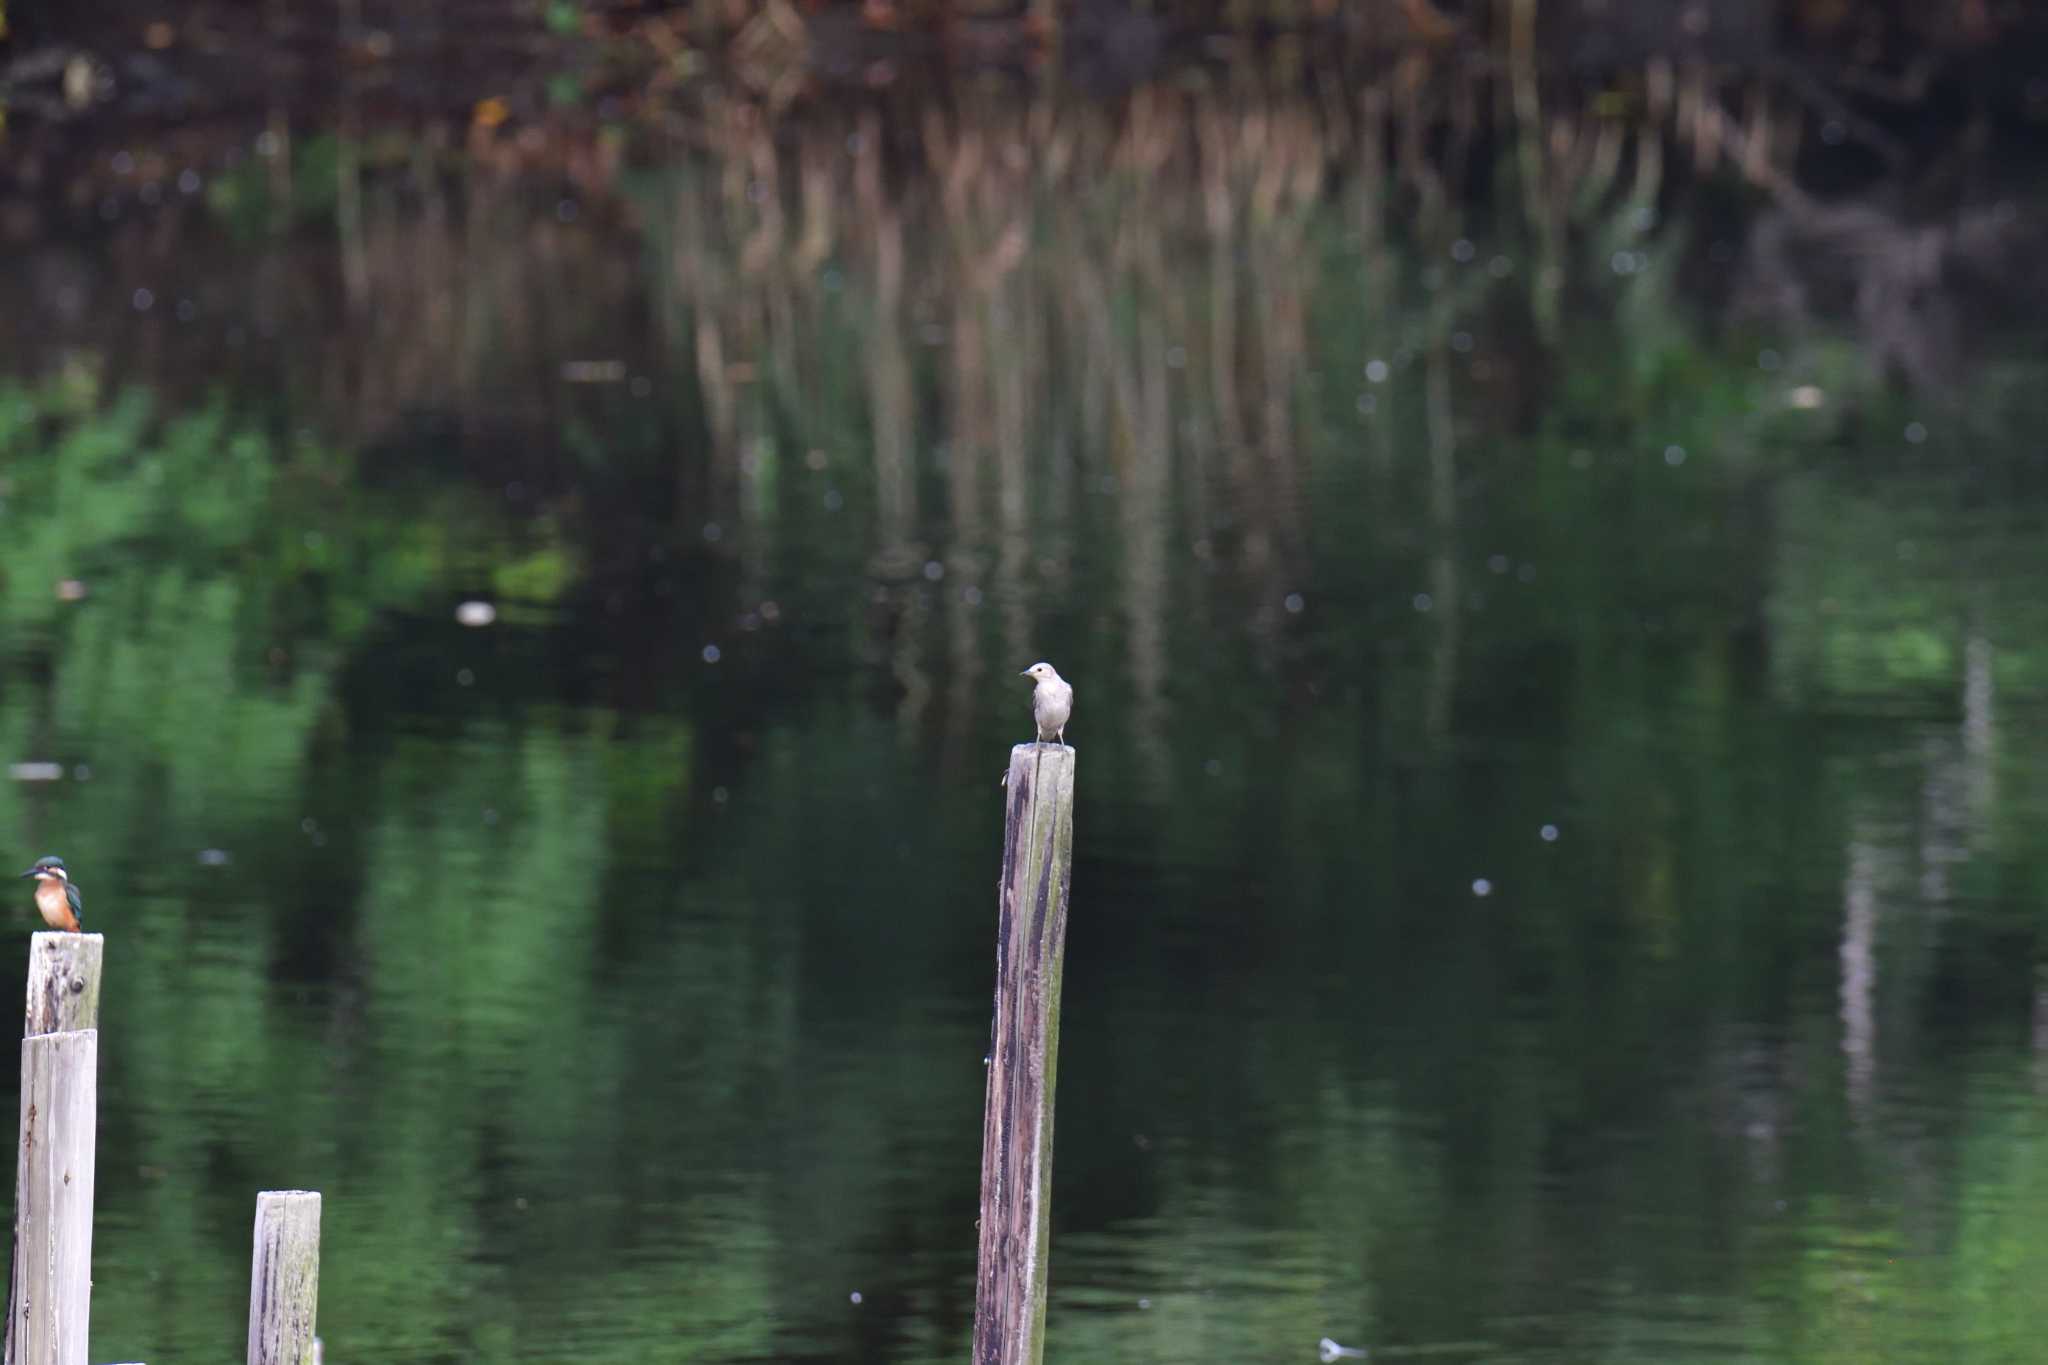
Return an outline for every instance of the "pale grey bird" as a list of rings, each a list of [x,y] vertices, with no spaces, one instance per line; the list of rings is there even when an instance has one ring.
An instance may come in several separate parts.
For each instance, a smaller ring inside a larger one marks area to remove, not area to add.
[[[1064,746],[1063,730],[1072,713],[1074,693],[1072,686],[1062,679],[1049,663],[1042,661],[1034,664],[1020,675],[1033,678],[1036,684],[1033,695],[1032,706],[1038,744],[1052,738]]]

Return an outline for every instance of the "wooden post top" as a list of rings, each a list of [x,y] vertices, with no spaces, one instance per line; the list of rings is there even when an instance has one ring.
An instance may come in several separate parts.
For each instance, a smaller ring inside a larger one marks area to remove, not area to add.
[[[307,1190],[275,1190],[258,1192],[254,1225],[247,1360],[248,1365],[311,1365],[319,1353],[316,1334],[320,1247],[321,1193]]]
[[[32,936],[27,981],[24,1037],[97,1028],[104,940],[102,934],[38,931]]]

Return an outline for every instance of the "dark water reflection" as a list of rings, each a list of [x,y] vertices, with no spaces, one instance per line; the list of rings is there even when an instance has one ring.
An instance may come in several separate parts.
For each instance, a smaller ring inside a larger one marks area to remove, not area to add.
[[[1475,148],[1514,189],[1467,196],[1392,108],[1368,98],[1344,130],[1287,103],[1218,111],[1144,94],[1114,110],[1006,110],[767,131],[737,108],[676,143],[311,135],[204,151],[135,129],[137,171],[65,201],[16,186],[0,400],[7,528],[0,748],[65,776],[0,786],[0,822],[23,857],[62,851],[109,938],[94,1358],[202,1359],[239,1341],[252,1192],[292,1184],[327,1191],[323,1328],[334,1360],[935,1360],[961,1357],[969,1327],[1001,762],[1026,713],[1017,668],[1049,657],[1078,685],[1079,839],[1062,1055],[1050,1355],[1071,1361],[1306,1360],[1325,1336],[1392,1360],[2017,1360],[2048,1328],[2048,989],[2042,979],[2044,574],[2040,351],[2026,336],[1975,336],[1964,387],[1884,383],[1896,317],[1784,303],[1748,232],[1784,202],[1730,208],[1728,175],[1692,171],[1656,130],[1593,122]],[[189,158],[204,188],[143,200],[136,175],[175,179]],[[2036,225],[2022,185],[1990,217],[2016,235]]]

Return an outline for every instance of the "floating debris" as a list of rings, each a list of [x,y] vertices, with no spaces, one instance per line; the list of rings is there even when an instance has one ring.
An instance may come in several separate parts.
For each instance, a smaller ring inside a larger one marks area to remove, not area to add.
[[[459,624],[468,627],[479,628],[491,625],[497,618],[497,610],[492,603],[480,600],[467,600],[458,605],[455,612],[455,618]]]
[[[45,782],[61,780],[64,775],[64,769],[60,763],[43,761],[27,761],[10,764],[9,774],[14,780],[24,782]]]

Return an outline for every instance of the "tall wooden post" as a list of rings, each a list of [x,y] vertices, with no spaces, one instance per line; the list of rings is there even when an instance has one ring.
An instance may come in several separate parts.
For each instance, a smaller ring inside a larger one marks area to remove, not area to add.
[[[321,1195],[314,1191],[261,1191],[258,1196],[254,1226],[247,1354],[248,1365],[312,1365],[316,1357],[315,1336],[318,1298]]]
[[[1003,867],[999,895],[997,980],[984,1123],[974,1365],[1037,1365],[1042,1360],[1048,1269],[1054,1103],[1064,942],[1071,870],[1075,751],[1067,746],[1024,744],[1013,748],[1008,775]]]
[[[21,1059],[20,1113],[15,1224],[4,1356],[5,1365],[85,1365],[90,1315],[90,1266],[96,1158],[97,1015],[103,936],[38,931],[32,936]]]

